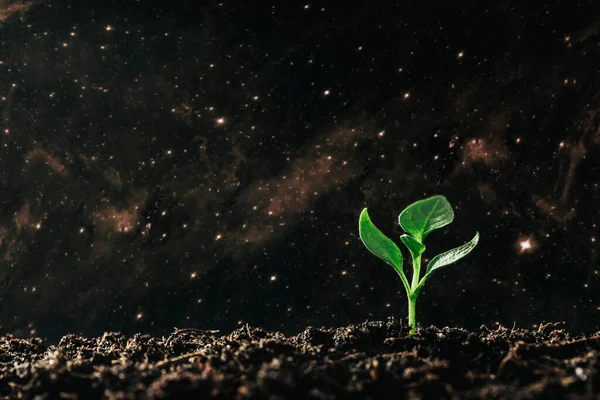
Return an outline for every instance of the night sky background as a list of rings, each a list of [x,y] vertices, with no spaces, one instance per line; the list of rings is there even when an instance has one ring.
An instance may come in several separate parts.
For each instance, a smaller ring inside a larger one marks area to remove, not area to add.
[[[358,237],[358,215],[365,206],[377,226],[400,245],[397,216],[410,202],[443,193],[455,208],[455,222],[429,236],[425,259],[466,242],[479,230],[481,242],[469,256],[435,274],[427,283],[417,303],[417,322],[477,330],[481,325],[531,328],[542,322],[563,321],[572,333],[600,330],[600,278],[598,274],[600,151],[600,3],[592,1],[450,1],[301,2],[77,0],[0,1],[0,332],[57,339],[68,332],[99,336],[105,331],[162,335],[186,326],[228,332],[245,323],[294,335],[309,326],[338,326],[407,315],[406,298],[401,282],[391,267],[369,253]],[[406,275],[412,273],[404,250]]]

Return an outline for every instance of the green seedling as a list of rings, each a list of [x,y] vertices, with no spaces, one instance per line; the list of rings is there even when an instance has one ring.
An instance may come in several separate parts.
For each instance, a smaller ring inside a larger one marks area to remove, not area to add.
[[[451,223],[454,218],[454,213],[448,200],[443,195],[437,195],[432,197],[418,201],[410,205],[401,212],[398,218],[400,226],[407,234],[402,235],[400,239],[412,256],[413,271],[412,280],[410,284],[403,270],[403,258],[399,247],[379,230],[372,222],[365,207],[361,213],[359,219],[359,234],[362,241],[369,251],[393,267],[402,281],[408,298],[408,317],[411,335],[415,333],[416,327],[416,300],[424,284],[433,272],[464,257],[474,249],[480,239],[478,231],[471,240],[463,245],[439,254],[431,259],[427,265],[425,273],[421,279],[421,258],[426,248],[424,242],[430,233]]]

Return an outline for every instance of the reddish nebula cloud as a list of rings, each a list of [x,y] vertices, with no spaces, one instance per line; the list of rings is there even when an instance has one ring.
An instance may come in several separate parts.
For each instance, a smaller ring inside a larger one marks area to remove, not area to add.
[[[329,134],[323,142],[308,147],[290,166],[287,171],[276,177],[267,181],[257,181],[245,191],[242,201],[249,206],[248,219],[253,222],[244,225],[244,231],[231,235],[224,235],[224,239],[232,239],[239,243],[249,243],[257,245],[261,245],[286,230],[294,216],[304,213],[309,209],[315,200],[351,179],[357,172],[356,167],[347,162],[341,149],[351,149],[361,132],[357,129],[341,129]]]
[[[508,154],[505,146],[496,140],[484,138],[473,138],[464,145],[462,151],[462,164],[465,165],[475,163],[482,163],[488,166],[495,166],[498,162],[507,158]]]
[[[30,1],[26,2],[9,0],[0,0],[0,22],[3,22],[8,19],[11,15],[18,13],[25,13],[30,9],[33,4],[34,3]]]

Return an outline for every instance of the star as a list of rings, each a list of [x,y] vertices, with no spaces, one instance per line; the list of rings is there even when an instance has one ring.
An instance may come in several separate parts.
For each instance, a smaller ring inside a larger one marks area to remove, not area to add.
[[[522,252],[528,250],[529,250],[533,247],[532,246],[530,239],[526,239],[528,240],[524,240],[519,243]]]
[[[524,253],[528,253],[533,251],[538,247],[536,242],[531,235],[527,237],[522,237],[517,240],[516,247],[517,247],[520,254]]]

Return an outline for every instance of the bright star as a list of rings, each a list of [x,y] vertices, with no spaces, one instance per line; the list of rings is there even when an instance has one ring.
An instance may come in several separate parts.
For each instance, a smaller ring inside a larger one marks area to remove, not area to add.
[[[530,239],[528,239],[523,241],[522,241],[519,243],[521,248],[521,251],[524,251],[532,248],[531,242]]]

